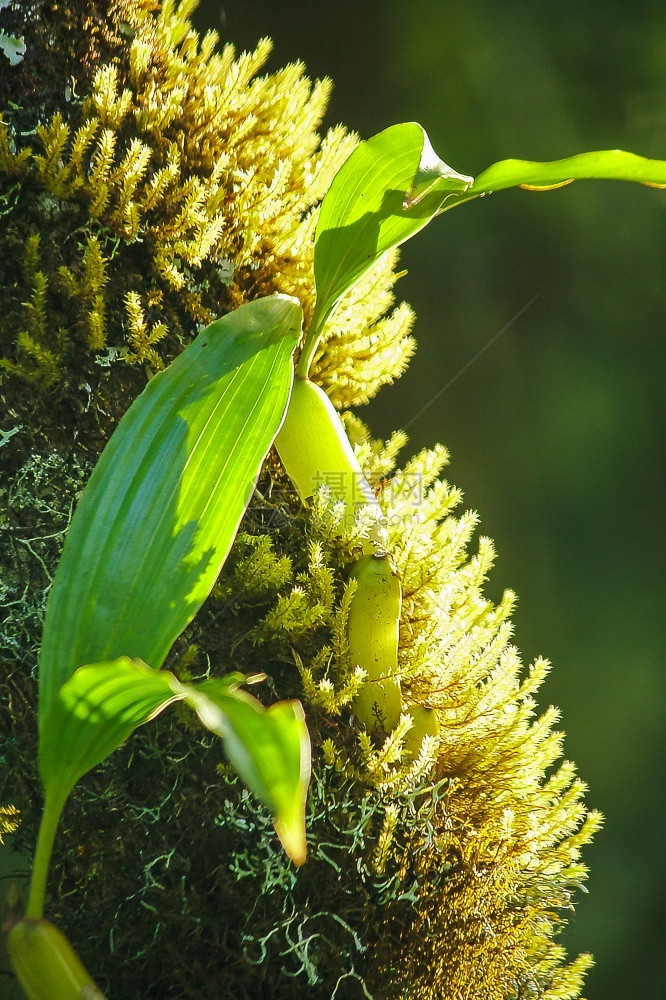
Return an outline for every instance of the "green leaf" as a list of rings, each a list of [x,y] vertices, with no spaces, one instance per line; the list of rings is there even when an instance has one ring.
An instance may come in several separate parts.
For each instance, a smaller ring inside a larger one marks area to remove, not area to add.
[[[76,510],[55,577],[47,608],[40,662],[40,720],[62,685],[79,666],[127,655],[159,668],[172,644],[205,600],[229,551],[266,454],[282,422],[293,378],[291,356],[300,334],[301,307],[290,297],[275,296],[249,303],[210,325],[165,371],[155,376],[124,416],[98,462]]]
[[[39,770],[47,795],[64,800],[70,793],[77,781],[92,768],[103,761],[129,737],[135,729],[157,715],[171,702],[185,697],[185,689],[170,672],[153,670],[145,665],[124,657],[116,660],[81,667],[64,683],[44,714],[39,737]]]
[[[453,170],[437,157],[424,130],[416,123],[404,123],[387,129],[357,147],[340,169],[322,202],[316,236],[314,265],[317,294],[316,305],[297,371],[306,378],[316,350],[323,325],[340,297],[351,288],[385,251],[401,244],[425,226],[433,217],[458,205],[496,190],[517,186],[538,190],[548,190],[582,178],[613,179],[633,181],[657,187],[666,187],[666,161],[648,159],[618,150],[584,153],[560,160],[544,163],[511,159],[495,163],[474,180]]]
[[[180,699],[191,706],[208,729],[222,737],[228,757],[245,784],[268,806],[275,818],[275,828],[289,856],[298,864],[305,860],[305,803],[309,774],[309,740],[300,702],[280,702],[267,709],[247,693],[236,688],[236,679],[222,678],[195,685],[183,684],[172,674],[123,657],[115,660],[81,667],[64,683],[44,715],[39,744],[39,767],[46,794],[47,808],[58,813],[78,779],[116,750],[136,729],[160,713],[169,704]]]
[[[548,190],[565,185],[577,179],[605,179],[629,181],[660,188],[666,187],[666,161],[645,158],[632,153],[619,150],[606,150],[579,154],[555,161],[543,162],[509,159],[498,162],[484,170],[466,191],[449,199],[440,210],[445,211],[459,204],[495,191],[518,186],[533,190]]]
[[[192,702],[202,722],[225,739],[225,749],[231,763],[248,786],[274,812],[276,832],[288,855],[299,865],[305,860],[305,806],[310,773],[310,745],[304,714],[299,702],[279,702],[264,710],[259,702],[243,691],[232,692],[225,688],[223,679],[207,681],[197,686],[197,698],[204,697],[202,704]],[[216,704],[223,714],[217,724],[211,717],[208,703]]]
[[[423,128],[418,123],[406,123],[391,127],[359,145],[339,170],[322,202],[316,233],[314,267],[317,295],[316,306],[299,366],[299,373],[307,374],[323,324],[341,296],[353,286],[384,252],[401,244],[425,226],[450,195],[467,190],[473,178],[458,174],[436,156]]]

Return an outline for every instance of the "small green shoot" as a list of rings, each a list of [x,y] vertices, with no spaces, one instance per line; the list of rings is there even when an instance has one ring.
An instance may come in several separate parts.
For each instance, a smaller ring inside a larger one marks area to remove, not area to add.
[[[309,741],[301,705],[297,702],[282,702],[265,709],[257,700],[237,687],[238,676],[205,681],[198,685],[184,685],[170,672],[151,668],[123,656],[117,660],[80,667],[61,688],[42,719],[39,741],[39,768],[45,792],[45,808],[34,865],[27,917],[41,918],[48,867],[54,837],[62,809],[76,782],[126,741],[135,729],[151,720],[173,702],[184,701],[193,708],[206,728],[222,737],[228,757],[244,782],[274,813],[276,830],[288,854],[297,865],[305,860],[305,799],[309,777]]]
[[[314,312],[297,370],[302,377],[307,376],[324,324],[340,297],[357,282],[384,252],[404,242],[426,225],[450,195],[466,191],[473,179],[459,174],[437,158],[423,128],[417,122],[394,125],[357,146],[338,172],[322,202],[316,235],[314,265],[317,298]]]

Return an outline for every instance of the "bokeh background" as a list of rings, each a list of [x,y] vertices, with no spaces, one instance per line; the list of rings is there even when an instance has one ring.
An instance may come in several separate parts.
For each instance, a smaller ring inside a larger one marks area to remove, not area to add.
[[[543,653],[555,664],[540,701],[561,706],[566,750],[590,786],[588,802],[604,811],[607,825],[585,856],[592,874],[565,937],[569,951],[592,950],[598,962],[586,985],[587,1000],[661,1000],[666,994],[664,800],[666,709],[665,464],[666,410],[665,280],[666,192],[607,182],[581,182],[551,193],[503,192],[444,215],[403,249],[407,273],[397,291],[416,308],[418,352],[406,375],[361,412],[378,436],[407,424],[413,450],[440,440],[451,449],[450,479],[465,490],[467,504],[480,512],[483,532],[494,538],[500,555],[488,589],[495,598],[507,585],[517,590],[516,640],[527,660]],[[548,160],[588,149],[622,147],[650,156],[666,158],[666,7],[650,0],[560,0],[556,3],[431,0],[323,3],[310,0],[203,0],[197,21],[245,49],[267,34],[276,42],[271,67],[302,58],[312,76],[331,76],[336,83],[328,123],[343,122],[366,137],[398,121],[419,120],[440,156],[461,172],[474,174],[505,156]],[[465,370],[466,364],[508,324],[508,328]],[[510,322],[536,294],[540,297],[518,318]]]

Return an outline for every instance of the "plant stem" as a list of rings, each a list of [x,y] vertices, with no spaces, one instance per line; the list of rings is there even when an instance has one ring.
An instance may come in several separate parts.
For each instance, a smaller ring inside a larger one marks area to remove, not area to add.
[[[65,801],[65,796],[59,795],[55,796],[47,794],[40,826],[34,860],[30,890],[26,913],[26,917],[30,919],[42,919],[43,913],[46,885],[55,835]]]
[[[321,315],[318,307],[319,301],[317,300],[307,334],[304,341],[296,368],[296,375],[303,379],[307,379],[320,339],[321,328],[331,311],[330,308],[325,315]]]
[[[349,523],[353,523],[359,510],[367,506],[374,512],[375,522],[370,528],[366,546],[370,553],[385,547],[385,518],[380,506],[360,467],[339,416],[330,400],[319,386],[297,374],[294,380],[290,402],[284,422],[275,440],[275,444],[283,464],[302,500],[306,501],[316,494],[320,485],[327,485],[334,500],[343,502]]]

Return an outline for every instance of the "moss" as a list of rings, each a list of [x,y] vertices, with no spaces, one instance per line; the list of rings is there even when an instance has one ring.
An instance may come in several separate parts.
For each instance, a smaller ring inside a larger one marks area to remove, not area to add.
[[[91,383],[98,365],[130,360],[153,370],[172,357],[199,325],[255,296],[276,290],[299,295],[308,318],[313,306],[312,239],[316,204],[356,140],[338,127],[321,140],[317,133],[331,85],[326,79],[311,85],[299,63],[264,77],[255,76],[270,52],[270,41],[263,39],[255,51],[236,58],[230,44],[217,54],[213,33],[199,40],[186,18],[190,5],[165,3],[157,17],[149,16],[153,3],[111,5],[124,22],[128,43],[117,47],[113,60],[94,71],[88,97],[71,95],[70,106],[19,134],[16,121],[23,116],[8,108],[0,125],[0,176],[7,186],[7,245],[13,249],[0,283],[9,296],[0,333],[4,370],[44,389],[68,382],[73,369]],[[365,338],[367,345],[383,336],[386,345],[367,382],[376,387],[401,370],[412,347],[406,336],[412,318],[404,306],[390,319],[380,319],[390,303],[393,259],[383,263],[356,296],[355,318],[342,309],[328,335],[334,344]],[[15,266],[28,242],[37,239],[46,214],[49,218],[49,259],[30,269]],[[39,304],[39,325],[30,311]],[[34,320],[26,327],[26,309]]]
[[[15,832],[18,827],[20,814],[18,809],[13,806],[0,806],[0,844],[3,843],[3,836],[9,833]]]
[[[295,696],[304,701],[313,744],[314,769],[308,820],[309,862],[297,872],[280,852],[269,818],[223,764],[218,744],[176,710],[145,729],[79,785],[68,805],[54,860],[49,915],[62,925],[112,1000],[141,997],[384,998],[572,998],[579,995],[588,955],[568,965],[556,938],[585,872],[578,855],[600,821],[582,805],[584,787],[562,755],[555,710],[536,715],[535,694],[548,669],[542,660],[525,670],[511,641],[511,593],[494,606],[482,591],[495,554],[484,537],[469,555],[477,518],[456,512],[462,496],[440,477],[447,458],[443,447],[425,451],[394,472],[405,434],[374,442],[358,417],[347,413],[344,421],[361,463],[387,513],[392,551],[404,585],[399,667],[406,705],[428,706],[440,719],[440,735],[407,752],[407,720],[382,742],[362,730],[349,708],[362,679],[347,649],[348,567],[360,550],[364,524],[348,527],[325,489],[303,510],[275,455],[270,455],[221,578],[196,619],[174,646],[167,665],[186,678],[236,669],[255,676],[262,701]],[[152,372],[170,360],[208,318],[275,289],[299,296],[308,319],[313,307],[312,243],[318,200],[356,140],[341,129],[317,135],[330,84],[308,82],[301,64],[258,77],[270,45],[238,57],[229,46],[216,53],[214,36],[198,39],[187,19],[193,4],[130,3],[69,4],[57,30],[64,55],[61,67],[43,25],[54,24],[55,3],[28,4],[23,25],[29,56],[20,67],[21,105],[6,104],[0,134],[0,259],[3,434],[0,442],[3,695],[0,704],[0,801],[21,810],[16,846],[31,846],[40,814],[35,755],[36,660],[46,595],[76,497],[115,424]],[[394,307],[395,254],[389,254],[331,316],[314,372],[340,408],[362,403],[402,371],[413,349],[409,307]],[[15,819],[3,806],[0,833]],[[63,75],[76,65],[74,89]]]

